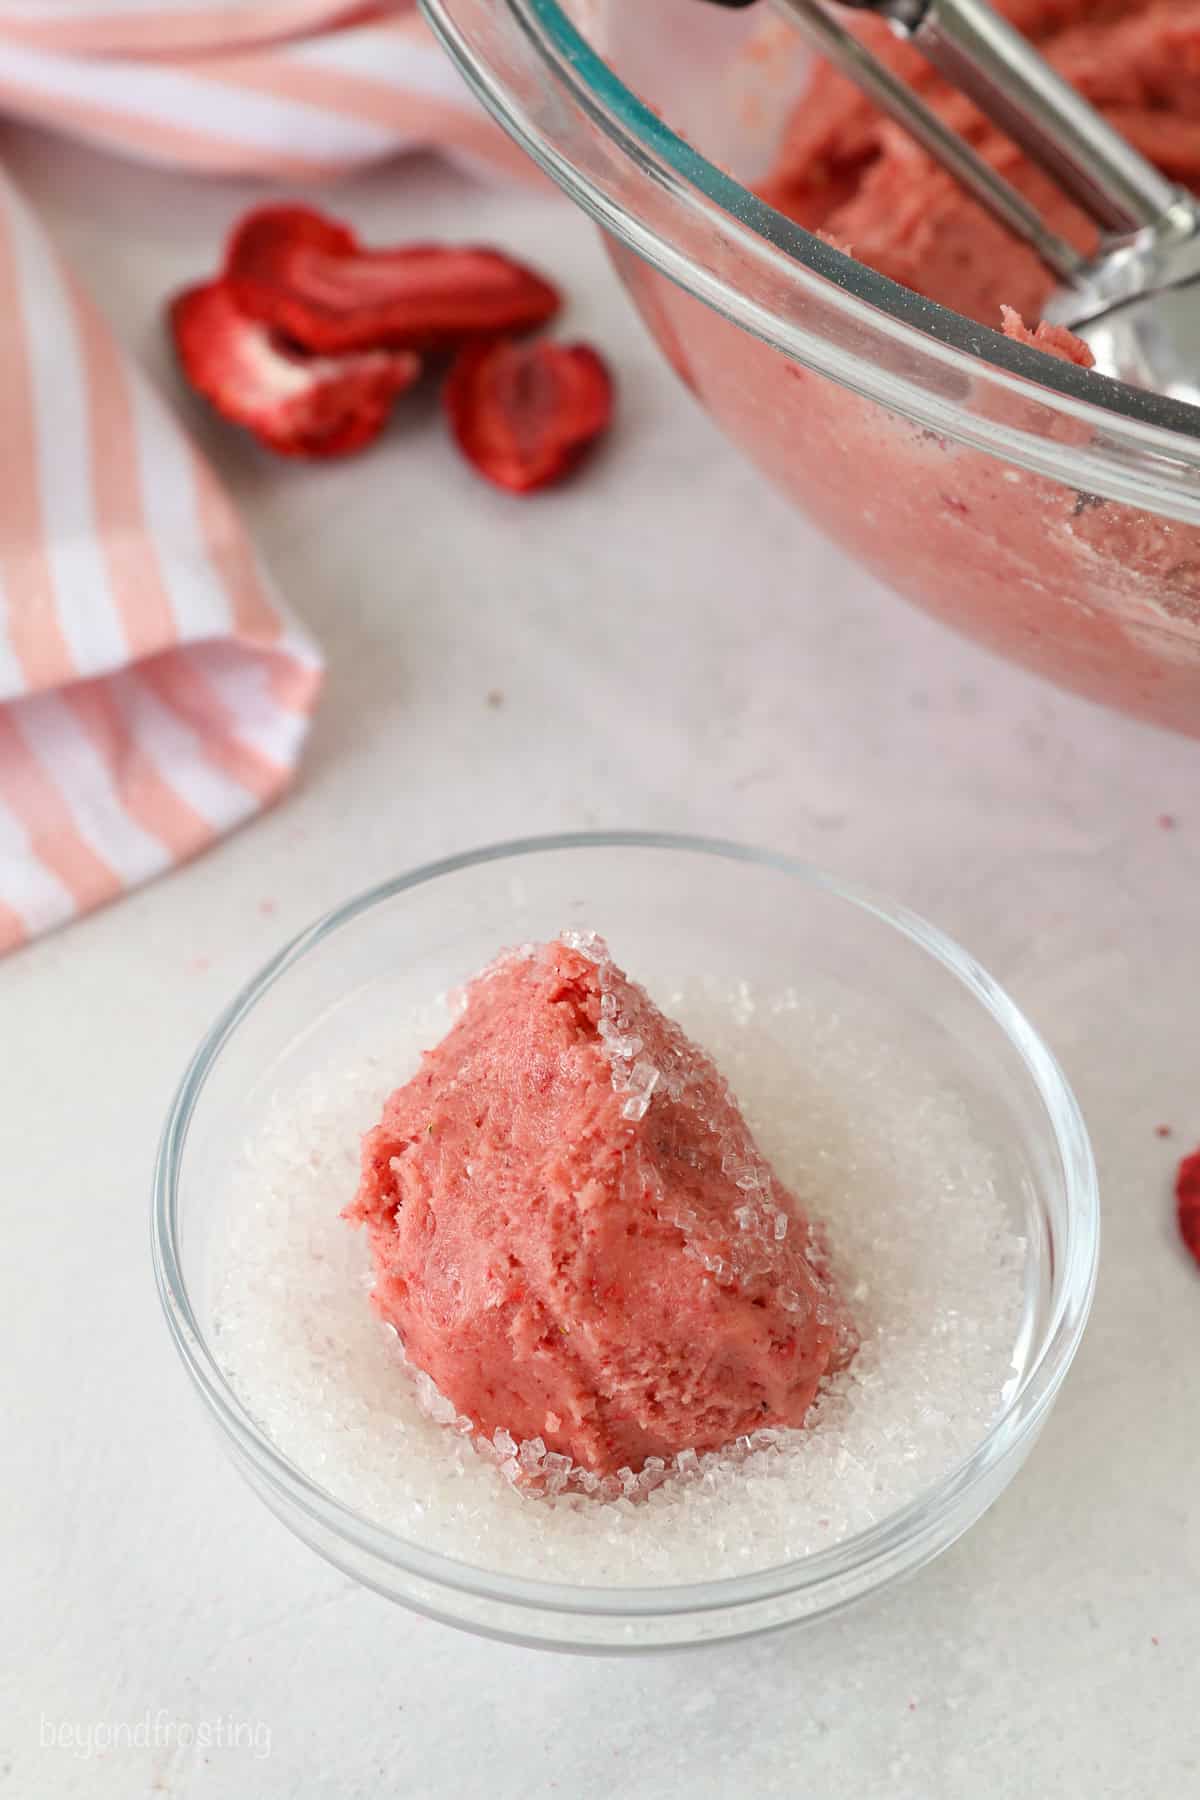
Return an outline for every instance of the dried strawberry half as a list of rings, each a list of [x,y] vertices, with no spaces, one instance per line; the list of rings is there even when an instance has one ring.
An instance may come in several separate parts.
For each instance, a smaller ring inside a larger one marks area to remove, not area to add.
[[[428,351],[455,346],[470,338],[530,331],[546,323],[560,308],[558,291],[529,268],[493,249],[419,244],[375,251],[363,248],[350,228],[307,208],[267,207],[249,214],[233,232],[226,251],[225,274],[240,308],[310,350],[328,353],[382,346]]]
[[[504,340],[469,344],[459,352],[447,380],[443,397],[456,441],[466,458],[492,483],[514,492],[528,492],[548,485],[566,475],[611,422],[614,387],[606,365],[595,351],[584,344],[520,343]]]
[[[281,454],[302,457],[336,457],[358,450],[375,438],[385,425],[395,396],[413,383],[421,372],[420,358],[408,351],[379,350],[337,357],[309,356],[280,342],[267,326],[243,315],[224,281],[184,290],[170,305],[170,323],[177,355],[188,381],[226,418],[249,429],[264,444]]]
[[[1177,1217],[1180,1233],[1185,1246],[1200,1265],[1200,1149],[1180,1161],[1176,1182]]]

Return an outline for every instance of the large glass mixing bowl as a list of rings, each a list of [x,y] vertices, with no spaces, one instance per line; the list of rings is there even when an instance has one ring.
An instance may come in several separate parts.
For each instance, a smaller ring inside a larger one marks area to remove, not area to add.
[[[740,13],[680,0],[422,0],[433,27],[475,90],[506,128],[601,225],[620,274],[665,355],[730,437],[828,533],[895,589],[981,642],[1094,699],[1200,736],[1200,410],[1109,381],[1027,348],[884,279],[778,214],[754,195],[802,84],[804,52],[756,8]]]

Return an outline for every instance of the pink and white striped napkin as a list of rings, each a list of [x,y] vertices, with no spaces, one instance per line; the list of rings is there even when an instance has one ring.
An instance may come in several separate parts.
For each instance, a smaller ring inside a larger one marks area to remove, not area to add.
[[[408,149],[432,145],[528,177],[530,163],[471,100],[461,80],[424,27],[411,0],[378,0],[368,6],[340,0],[0,0],[0,110],[157,163],[298,180],[325,176]]]
[[[0,952],[114,897],[194,853],[277,796],[292,777],[321,680],[320,656],[275,593],[223,489],[156,393],[129,360],[11,185],[0,176]],[[48,123],[97,144],[167,165],[288,178],[328,175],[412,147],[437,144],[468,158],[519,169],[519,155],[477,108],[416,19],[409,0],[364,6],[340,0],[0,0],[0,114]]]

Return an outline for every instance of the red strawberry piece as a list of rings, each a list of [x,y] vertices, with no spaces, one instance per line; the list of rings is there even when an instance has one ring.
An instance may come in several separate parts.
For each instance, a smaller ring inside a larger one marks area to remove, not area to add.
[[[225,273],[241,309],[310,350],[327,353],[386,346],[426,351],[455,346],[470,338],[524,332],[542,326],[560,309],[558,292],[530,269],[492,249],[421,244],[382,250],[365,250],[347,227],[310,210],[297,207],[269,207],[252,212],[236,228],[227,247]]]
[[[320,458],[346,455],[367,445],[384,428],[395,396],[418,379],[421,360],[412,352],[380,350],[339,357],[308,356],[282,344],[263,323],[244,318],[223,281],[186,289],[170,306],[170,323],[178,359],[190,384],[226,418],[249,429],[265,445],[283,455]]]
[[[548,485],[566,475],[611,422],[614,384],[603,361],[595,351],[583,344],[482,342],[464,346],[452,366],[443,397],[456,440],[465,457],[492,483],[514,492],[528,492]]]
[[[1200,1265],[1200,1149],[1180,1161],[1177,1174],[1176,1192],[1178,1225],[1184,1244]]]

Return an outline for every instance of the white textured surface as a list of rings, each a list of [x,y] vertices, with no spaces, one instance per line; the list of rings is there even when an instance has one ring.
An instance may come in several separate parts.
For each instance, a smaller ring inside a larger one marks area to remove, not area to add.
[[[309,1800],[441,1796],[847,1795],[857,1800],[1189,1800],[1200,1788],[1195,1672],[1200,1663],[1200,1438],[1196,1429],[1200,1281],[1175,1248],[1167,1196],[1174,1155],[1200,1140],[1200,748],[1094,710],[990,659],[882,594],[755,481],[680,392],[624,305],[587,227],[554,198],[492,196],[428,171],[395,167],[342,194],[367,231],[493,237],[557,271],[576,298],[566,328],[604,343],[625,382],[621,429],[610,451],[571,492],[520,506],[475,484],[422,416],[369,459],[323,472],[272,465],[212,426],[202,431],[295,605],[325,640],[333,668],[303,787],[285,806],[188,869],[0,966],[0,1134],[7,1219],[0,1289],[7,1429],[0,1509],[6,1652],[0,1702],[0,1793],[21,1800]],[[722,831],[814,857],[903,898],[962,939],[1010,986],[1063,1059],[1094,1132],[1104,1193],[1105,1252],[1093,1324],[1045,1435],[1013,1487],[969,1537],[913,1582],[814,1630],[647,1663],[555,1658],[473,1639],[406,1614],[348,1582],[288,1537],[226,1464],[169,1348],[148,1271],[147,1204],[154,1139],[180,1068],[219,1006],[281,940],[326,906],[402,866],[506,834],[600,822]],[[157,179],[6,132],[5,161],[40,203],[130,345],[163,376],[157,298],[207,265],[219,232],[250,194],[225,184]],[[40,1745],[48,1733],[155,1725],[168,1742],[92,1758]],[[179,1746],[177,1728],[231,1717],[269,1733],[270,1752]]]
[[[275,1092],[238,1160],[211,1253],[217,1357],[246,1408],[295,1465],[354,1509],[417,1543],[478,1567],[549,1580],[610,1585],[661,1585],[739,1575],[824,1549],[927,1493],[978,1446],[1014,1379],[1026,1250],[962,1096],[904,1043],[883,1044],[862,1018],[853,1027],[794,993],[726,992],[697,978],[680,995],[655,995],[726,1075],[763,1155],[827,1240],[831,1269],[860,1341],[850,1365],[825,1380],[804,1430],[754,1434],[752,1455],[691,1455],[638,1505],[622,1495],[523,1495],[450,1424],[456,1408],[428,1382],[437,1423],[424,1411],[395,1336],[368,1308],[369,1255],[338,1214],[357,1187],[360,1134],[376,1122],[387,1091],[414,1073],[421,1053],[446,1027],[431,1006],[386,1022],[392,1054],[322,1071],[292,1092]],[[653,989],[653,970],[630,971]]]

